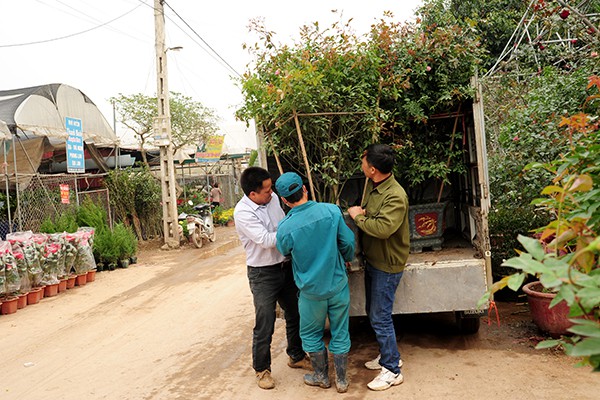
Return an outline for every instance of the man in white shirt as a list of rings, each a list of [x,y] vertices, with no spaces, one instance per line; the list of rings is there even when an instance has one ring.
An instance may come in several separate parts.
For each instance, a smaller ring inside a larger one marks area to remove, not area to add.
[[[271,389],[276,385],[271,375],[271,360],[270,347],[275,324],[275,314],[276,302],[283,308],[286,322],[286,333],[288,344],[286,351],[289,356],[288,366],[295,368],[313,369],[302,347],[299,331],[298,290],[294,282],[291,264],[276,248],[276,231],[278,223],[283,219],[285,215],[280,205],[278,196],[272,191],[272,180],[268,171],[258,167],[248,167],[241,175],[240,184],[245,195],[237,204],[234,210],[235,227],[246,252],[247,272],[255,309],[255,322],[252,347],[253,365],[258,381],[258,386],[264,389]]]

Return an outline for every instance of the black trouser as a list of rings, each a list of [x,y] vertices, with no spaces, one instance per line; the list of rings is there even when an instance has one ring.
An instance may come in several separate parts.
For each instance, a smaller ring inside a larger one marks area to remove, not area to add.
[[[298,290],[293,279],[292,267],[290,261],[269,266],[259,267],[247,266],[247,272],[255,308],[255,325],[253,331],[253,368],[258,372],[271,368],[271,358],[270,347],[274,330],[276,315],[275,311],[277,301],[284,311],[286,323],[287,346],[286,353],[296,362],[304,357],[299,331]]]

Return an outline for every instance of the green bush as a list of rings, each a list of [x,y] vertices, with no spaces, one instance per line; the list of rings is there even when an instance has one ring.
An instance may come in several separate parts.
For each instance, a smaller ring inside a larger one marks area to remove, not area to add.
[[[103,229],[95,232],[94,244],[94,248],[93,250],[95,258],[98,262],[109,263],[115,263],[119,260],[120,252],[120,246],[113,232],[109,229]]]
[[[95,234],[97,235],[100,231],[109,230],[109,227],[107,221],[107,215],[105,209],[89,198],[86,198],[76,212],[76,221],[79,226],[82,227],[86,226],[95,228]]]
[[[531,206],[527,206],[516,208],[507,208],[503,207],[492,211],[489,215],[489,225],[492,254],[492,271],[494,282],[507,275],[514,273],[514,269],[501,265],[505,260],[518,255],[515,249],[521,247],[517,239],[518,234],[529,236],[533,230],[549,222],[549,216]]]
[[[113,229],[113,235],[114,239],[117,244],[118,254],[118,259],[128,259],[136,254],[137,250],[137,239],[131,227],[128,227],[121,223],[116,223]]]
[[[76,232],[79,226],[78,225],[75,210],[70,210],[65,212],[57,218],[47,217],[43,222],[40,227],[40,232],[45,233],[59,233],[66,232],[71,233]]]

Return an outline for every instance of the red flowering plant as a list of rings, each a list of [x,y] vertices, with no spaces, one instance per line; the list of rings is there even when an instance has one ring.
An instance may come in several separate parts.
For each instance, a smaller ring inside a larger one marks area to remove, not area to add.
[[[12,253],[12,248],[9,242],[3,241],[0,244],[0,275],[3,276],[0,289],[0,296],[11,297],[17,294],[20,289],[20,279],[15,258]]]
[[[75,261],[74,267],[76,274],[81,274],[87,272],[87,271],[96,269],[96,265],[93,253],[94,232],[96,231],[91,227],[80,227],[75,234],[77,238],[77,257]]]
[[[46,234],[36,233],[31,233],[30,242],[24,253],[30,269],[30,276],[32,280],[32,285],[35,287],[43,286],[44,272],[43,266],[45,261],[45,246],[47,239]]]
[[[74,266],[77,256],[78,251],[77,247],[77,243],[78,237],[75,233],[63,233],[64,246],[63,250],[64,256],[64,271],[67,276],[74,272]]]
[[[27,293],[31,288],[31,281],[29,275],[29,271],[27,261],[25,258],[24,249],[24,245],[25,235],[21,232],[16,233],[10,233],[6,235],[7,240],[11,245],[12,253],[15,258],[16,264],[20,279],[20,293]]]
[[[64,266],[64,259],[62,256],[62,245],[59,243],[48,241],[45,246],[44,261],[42,268],[44,272],[43,275],[42,282],[47,285],[59,283],[58,276],[61,270]],[[61,261],[63,261],[62,266]]]

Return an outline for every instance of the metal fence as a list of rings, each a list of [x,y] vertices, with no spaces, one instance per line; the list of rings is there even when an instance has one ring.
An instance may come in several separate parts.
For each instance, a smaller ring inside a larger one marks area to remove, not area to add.
[[[176,166],[176,178],[179,185],[183,190],[181,197],[186,201],[191,200],[195,202],[196,199],[191,197],[188,191],[191,189],[193,193],[200,192],[204,197],[208,197],[209,192],[214,183],[218,182],[223,194],[223,200],[221,204],[223,208],[232,208],[243,195],[239,182],[239,178],[242,166],[239,160],[232,159],[213,164],[187,164]]]
[[[108,190],[104,189],[88,191],[81,190],[82,183],[86,180],[86,176],[77,176],[62,174],[45,175],[41,173],[28,177],[29,185],[23,185],[11,196],[6,195],[7,200],[17,204],[10,204],[7,208],[13,212],[6,212],[5,220],[0,223],[0,233],[4,239],[7,232],[32,230],[38,232],[43,222],[48,218],[53,220],[66,213],[74,212],[77,206],[81,204],[86,198],[91,198],[96,203],[103,206],[107,213],[108,223],[112,225],[112,221]],[[89,178],[95,179],[97,175]]]
[[[102,205],[106,212],[109,225],[112,226],[113,216],[110,205],[110,197],[108,189],[90,190],[86,189],[91,181],[104,175],[81,174],[76,176],[69,174],[37,174],[31,175],[19,174],[18,181],[18,190],[9,190],[6,184],[5,201],[11,204],[0,204],[0,208],[5,208],[4,217],[0,216],[0,236],[4,239],[7,233],[12,232],[29,230],[38,232],[45,219],[55,220],[63,214],[75,211],[77,207],[83,203],[86,198],[90,198],[97,204]],[[192,164],[176,166],[176,179],[183,191],[179,196],[186,201],[191,200],[196,204],[203,200],[191,196],[191,192],[200,194],[206,198],[213,184],[218,182],[223,194],[222,208],[232,208],[243,195],[238,181],[242,170],[242,159],[231,159],[214,164]]]

